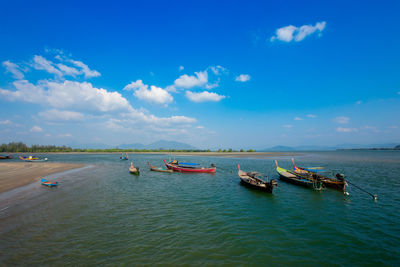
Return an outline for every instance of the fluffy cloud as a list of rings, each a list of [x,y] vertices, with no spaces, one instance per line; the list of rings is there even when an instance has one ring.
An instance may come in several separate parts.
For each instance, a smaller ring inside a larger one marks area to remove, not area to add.
[[[201,71],[199,72],[195,72],[195,76],[190,76],[186,74],[183,75],[174,81],[174,86],[180,88],[189,88],[201,86],[205,85],[208,81],[208,75],[207,71]]]
[[[340,124],[345,124],[349,122],[350,120],[350,118],[348,117],[342,116],[341,116],[334,118],[333,121]]]
[[[216,75],[220,75],[224,73],[227,73],[228,71],[227,69],[219,65],[215,66],[213,66],[209,67],[214,74]]]
[[[0,125],[10,125],[13,123],[9,120],[3,120],[5,121],[0,121]]]
[[[137,82],[132,82],[126,86],[125,85],[124,90],[132,90],[134,91],[134,95],[138,98],[145,101],[158,104],[167,104],[173,101],[173,97],[165,90],[159,87],[157,87],[153,85],[150,86],[150,90],[149,91],[149,86],[144,84],[141,79],[136,81]]]
[[[81,113],[73,111],[59,110],[55,109],[51,109],[43,112],[39,112],[39,116],[44,119],[48,121],[80,121],[84,119],[84,115]]]
[[[87,65],[80,61],[73,60],[69,60],[70,62],[76,66],[81,68],[81,73],[83,73],[86,79],[87,78],[97,77],[101,75],[98,71],[89,69],[89,67]]]
[[[250,80],[251,79],[250,75],[246,74],[241,74],[235,78],[235,81],[242,82],[246,82]]]
[[[186,96],[190,101],[195,102],[206,102],[210,101],[213,102],[217,102],[225,98],[225,96],[221,95],[219,95],[216,93],[204,91],[199,93],[195,93],[190,91],[186,91]]]
[[[42,132],[43,131],[41,127],[37,126],[33,126],[30,130],[30,132]]]
[[[322,22],[318,22],[314,25],[316,26],[309,25],[305,25],[298,27],[291,25],[280,28],[276,30],[276,34],[270,38],[270,41],[281,40],[279,41],[288,42],[294,41],[297,42],[301,41],[304,39],[308,36],[316,32],[320,33],[325,29],[326,23],[325,21]]]
[[[54,74],[60,77],[63,75],[61,71],[53,65],[55,64],[41,56],[35,55],[33,59],[33,68],[35,68],[37,70],[43,70],[49,73]]]
[[[24,75],[21,70],[19,66],[19,65],[16,64],[11,62],[12,61],[5,61],[1,64],[6,68],[6,71],[11,73],[15,79],[23,79],[24,77]]]
[[[294,120],[299,121],[303,120],[303,119],[299,117],[295,117]]]
[[[127,100],[118,92],[109,92],[105,89],[93,87],[91,83],[85,82],[68,81],[60,82],[56,82],[45,80],[41,80],[35,85],[25,80],[20,80],[13,83],[17,91],[12,91],[0,89],[0,95],[11,101],[17,100],[27,102],[41,104],[47,104],[53,107],[62,108],[72,108],[80,110],[87,110],[101,112],[106,112],[118,110],[131,110],[132,108]]]
[[[339,127],[335,130],[338,132],[347,133],[353,132],[357,132],[358,130],[355,128],[347,128]]]

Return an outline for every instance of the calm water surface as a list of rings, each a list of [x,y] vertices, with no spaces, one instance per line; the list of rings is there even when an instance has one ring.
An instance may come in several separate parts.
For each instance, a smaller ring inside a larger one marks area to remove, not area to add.
[[[146,161],[162,167],[162,155],[131,155],[130,159],[142,170],[140,176],[131,175],[128,171],[130,161],[119,161],[119,154],[77,155],[47,155],[52,162],[83,162],[90,166],[84,169],[51,176],[59,181],[59,188],[46,188],[37,183],[16,192],[0,194],[0,265],[96,265],[103,264],[150,265],[159,264],[163,265],[292,266],[400,266],[400,153],[395,151],[339,151],[334,152],[311,152],[296,156],[296,162],[301,166],[322,166],[345,173],[349,180],[378,195],[378,201],[374,202],[369,195],[350,187],[350,196],[346,197],[340,192],[328,189],[319,192],[278,181],[280,186],[271,194],[255,191],[240,185],[235,165],[240,162],[242,169],[258,171],[278,179],[274,165],[275,158],[255,159],[232,159],[209,157],[179,157],[180,160],[200,162],[206,165],[214,162],[218,167],[216,175],[208,174],[155,173],[148,170]],[[291,167],[290,158],[277,158],[282,167]]]

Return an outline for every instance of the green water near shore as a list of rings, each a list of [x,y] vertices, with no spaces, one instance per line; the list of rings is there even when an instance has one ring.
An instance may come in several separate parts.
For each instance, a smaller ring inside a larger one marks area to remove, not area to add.
[[[97,265],[101,264],[154,265],[212,265],[323,266],[356,266],[377,265],[398,266],[400,262],[400,151],[339,151],[334,152],[311,152],[295,158],[299,166],[322,166],[345,173],[349,180],[378,195],[378,201],[374,202],[370,196],[350,186],[350,196],[346,197],[340,192],[332,190],[315,191],[278,181],[279,185],[272,194],[252,190],[240,185],[235,165],[240,163],[243,170],[253,170],[268,174],[270,178],[278,179],[274,165],[275,158],[255,159],[233,159],[210,157],[179,157],[183,160],[198,162],[208,165],[213,162],[217,167],[217,174],[190,174],[149,172],[146,161],[162,167],[162,155],[133,155],[129,158],[142,170],[139,176],[130,175],[128,170],[130,161],[120,161],[116,154],[76,155],[48,155],[50,161],[86,163],[92,167],[56,176],[60,184],[58,188],[47,188],[34,183],[27,191],[0,197],[0,265]],[[288,158],[277,158],[281,166],[289,168],[291,164]]]

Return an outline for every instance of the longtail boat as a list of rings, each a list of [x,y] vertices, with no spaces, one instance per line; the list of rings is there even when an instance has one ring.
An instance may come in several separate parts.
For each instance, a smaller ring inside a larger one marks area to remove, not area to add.
[[[204,167],[202,167],[196,163],[190,163],[188,166],[188,163],[183,163],[185,164],[180,163],[177,161],[171,161],[167,163],[165,159],[163,159],[164,162],[167,168],[177,172],[197,173],[215,173],[216,171],[216,167],[212,165],[210,168]]]
[[[172,173],[174,171],[171,169],[164,169],[160,167],[152,166],[148,161],[147,163],[149,166],[151,171],[162,172],[168,173]]]
[[[41,179],[41,184],[45,186],[51,187],[58,186],[58,182],[52,182],[44,178]]]
[[[139,175],[140,173],[139,167],[134,167],[133,163],[131,161],[130,169],[129,167],[129,172],[132,174]]]
[[[292,171],[279,167],[277,161],[275,160],[276,165],[276,169],[279,175],[281,180],[290,183],[310,188],[317,190],[322,190],[323,186],[322,182],[317,179],[313,179],[306,175],[298,174],[293,171]]]
[[[311,177],[313,179],[318,179],[322,182],[324,186],[334,189],[342,191],[345,191],[345,188],[347,184],[345,180],[343,175],[339,174],[336,174],[336,178],[332,178],[321,174],[324,168],[320,167],[310,167],[306,168],[302,167],[299,167],[295,165],[294,159],[291,159],[291,160],[293,164],[293,169],[295,173],[297,173]]]
[[[271,181],[265,181],[260,178],[261,175],[257,172],[247,172],[243,171],[240,169],[240,165],[238,163],[238,174],[242,184],[252,188],[258,189],[264,191],[271,193],[273,192],[273,188],[278,185],[276,180],[274,179],[269,180]]]
[[[37,157],[29,156],[27,157],[19,156],[19,159],[24,161],[31,162],[44,162],[48,160],[47,158],[43,158],[43,159]]]
[[[3,159],[11,159],[14,158],[10,155],[0,155],[0,160]]]

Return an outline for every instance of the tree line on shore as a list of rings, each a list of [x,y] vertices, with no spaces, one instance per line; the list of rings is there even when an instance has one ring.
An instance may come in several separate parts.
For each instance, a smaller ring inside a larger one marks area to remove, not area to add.
[[[73,148],[65,146],[45,145],[36,145],[28,146],[21,142],[11,142],[7,144],[2,144],[0,147],[0,152],[17,153],[33,153],[56,152],[119,152],[123,153],[130,152],[214,152],[209,149],[204,150],[196,149],[142,149],[121,149],[117,148],[105,149],[85,149]],[[231,152],[246,152],[242,149],[239,151],[235,150],[231,149],[220,149],[216,151],[222,153]],[[256,152],[252,148],[246,151],[247,152]]]

